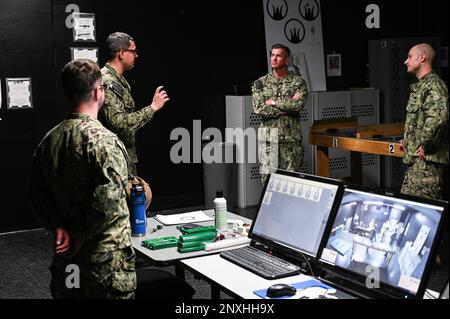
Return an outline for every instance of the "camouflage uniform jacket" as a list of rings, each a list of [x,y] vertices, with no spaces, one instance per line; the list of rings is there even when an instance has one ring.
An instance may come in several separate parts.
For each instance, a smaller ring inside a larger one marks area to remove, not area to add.
[[[299,76],[289,73],[282,79],[277,79],[271,74],[266,75],[255,81],[252,87],[253,106],[254,112],[262,117],[262,121],[261,128],[278,129],[278,142],[299,142],[302,140],[300,124],[300,112],[304,106],[308,95],[308,90],[306,81]],[[278,109],[272,106],[265,105],[265,101],[270,99],[276,100]],[[258,135],[260,140],[268,140],[267,136],[263,136],[260,131]],[[297,100],[292,99],[297,92],[301,97]]]
[[[403,160],[405,164],[413,164],[417,156],[415,153],[421,145],[425,149],[426,161],[442,164],[448,164],[449,156],[448,129],[448,90],[446,85],[435,72],[430,72],[419,81],[411,86],[411,92],[407,108],[407,116],[405,124],[404,143],[405,156]]]
[[[110,65],[106,64],[102,69],[103,80],[107,87],[105,94],[105,102],[99,113],[99,119],[106,128],[117,134],[124,144],[128,152],[130,163],[137,163],[138,159],[136,147],[136,131],[152,119],[154,112],[150,106],[145,107],[138,111],[135,111],[135,104],[131,94],[131,87],[124,77],[118,74]]]
[[[64,121],[47,133],[37,148],[34,154],[31,178],[31,201],[39,220],[43,222],[46,228],[53,231],[58,227],[63,227],[68,230],[78,243],[84,244],[80,251],[92,261],[105,253],[131,246],[131,230],[125,188],[127,181],[127,154],[124,146],[117,136],[108,130],[98,121],[87,115],[72,113]]]

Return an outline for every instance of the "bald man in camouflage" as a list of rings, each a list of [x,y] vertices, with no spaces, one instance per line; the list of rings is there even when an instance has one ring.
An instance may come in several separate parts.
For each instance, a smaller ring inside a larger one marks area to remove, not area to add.
[[[290,171],[299,171],[303,161],[304,151],[302,145],[302,139],[300,123],[300,112],[304,106],[308,95],[307,83],[303,78],[288,71],[288,65],[290,57],[290,49],[282,44],[275,44],[271,49],[271,59],[272,73],[266,75],[255,81],[252,87],[253,106],[254,112],[262,117],[262,122],[258,134],[258,153],[260,165],[260,173],[264,184],[269,173],[274,169],[278,168]]]
[[[448,90],[444,81],[433,71],[432,64],[436,53],[429,44],[420,44],[412,47],[405,62],[408,73],[414,74],[419,81],[411,86],[411,91],[407,109],[404,138],[402,143],[405,154],[403,161],[408,166],[401,191],[403,193],[433,199],[441,199],[442,195],[445,171],[448,167],[449,153],[448,128]]]
[[[136,146],[136,131],[152,119],[155,113],[162,108],[169,99],[167,92],[160,85],[156,90],[151,104],[136,111],[134,101],[131,92],[131,86],[124,77],[123,74],[133,68],[138,56],[136,44],[134,40],[130,35],[120,32],[116,32],[108,36],[106,43],[106,48],[109,55],[109,60],[102,69],[103,81],[107,86],[104,105],[99,113],[99,119],[104,126],[119,136],[126,148],[130,159],[129,166],[129,173],[137,176],[137,168],[138,158]]]

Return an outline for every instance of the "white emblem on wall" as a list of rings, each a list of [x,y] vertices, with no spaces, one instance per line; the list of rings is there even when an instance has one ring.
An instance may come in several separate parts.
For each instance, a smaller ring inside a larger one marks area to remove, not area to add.
[[[301,75],[307,77],[308,85],[310,91],[326,91],[326,79],[324,57],[321,12],[321,8],[319,0],[263,0],[266,40],[267,51],[268,71],[271,72],[270,54],[269,51],[273,44],[280,43],[289,47],[296,61],[295,55],[304,56],[304,63]]]

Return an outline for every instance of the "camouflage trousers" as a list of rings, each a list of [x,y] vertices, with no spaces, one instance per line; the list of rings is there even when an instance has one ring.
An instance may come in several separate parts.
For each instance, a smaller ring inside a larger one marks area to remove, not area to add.
[[[401,189],[401,193],[409,195],[413,195],[425,198],[434,199],[441,199],[444,180],[445,167],[446,166],[429,162],[417,160],[414,164],[408,167],[406,171],[404,181]]]
[[[298,172],[303,164],[304,150],[301,141],[288,143],[272,143],[263,141],[259,141],[258,154],[261,178],[263,185],[267,178],[268,174],[275,172],[278,169],[289,171]]]
[[[135,253],[131,246],[111,252],[103,253],[88,257],[83,256],[83,252],[81,250],[75,258],[69,259],[54,256],[53,263],[50,268],[52,277],[50,285],[52,296],[57,299],[133,299],[137,283],[135,269]],[[74,267],[80,269],[74,271]]]

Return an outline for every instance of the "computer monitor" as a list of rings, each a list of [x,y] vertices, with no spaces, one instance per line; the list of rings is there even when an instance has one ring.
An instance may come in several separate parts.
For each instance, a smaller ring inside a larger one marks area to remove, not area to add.
[[[447,202],[427,200],[398,194],[376,193],[352,187],[345,189],[341,204],[336,216],[326,244],[320,257],[320,261],[325,269],[356,284],[363,294],[376,295],[395,298],[422,298],[425,291],[429,273],[435,259],[435,253],[447,209]]]
[[[316,258],[319,250],[324,245],[323,236],[326,230],[330,228],[329,217],[338,210],[340,197],[343,191],[343,186],[341,182],[336,180],[303,174],[278,170],[276,173],[271,174],[266,182],[259,204],[258,211],[249,233],[250,238],[272,248],[286,248],[290,251],[299,252],[307,256]]]

